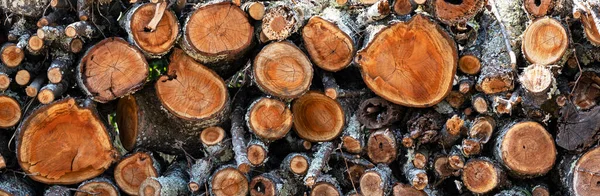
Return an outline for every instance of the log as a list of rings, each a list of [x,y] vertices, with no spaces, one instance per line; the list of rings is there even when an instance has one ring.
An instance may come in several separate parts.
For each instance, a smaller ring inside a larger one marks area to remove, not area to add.
[[[569,45],[569,38],[565,28],[558,20],[548,17],[544,17],[535,20],[528,26],[523,35],[522,50],[524,56],[531,64],[550,65],[555,65],[553,64],[562,65],[567,60],[569,52],[567,52]]]
[[[260,2],[256,2],[250,1],[251,2],[246,2],[244,3],[240,6],[242,10],[243,10],[253,19],[258,21],[262,20],[265,14],[265,7],[264,3]]]
[[[305,185],[309,187],[314,187],[318,181],[319,177],[321,176],[321,172],[328,161],[335,145],[331,142],[324,142],[322,143],[321,143],[317,150],[314,154],[307,172],[303,180],[304,184]]]
[[[62,20],[65,15],[65,11],[61,10],[56,10],[52,12],[51,12],[47,15],[40,18],[36,24],[38,28],[41,28],[45,26],[56,26],[58,21]]]
[[[491,139],[494,132],[496,126],[496,122],[492,117],[488,116],[477,116],[479,117],[475,118],[471,125],[469,129],[468,134],[469,137],[478,141],[484,144],[488,142]]]
[[[190,177],[188,184],[188,187],[191,192],[194,193],[198,192],[207,182],[209,177],[210,177],[214,164],[211,162],[210,158],[205,158],[196,160],[195,161],[188,169],[188,174]]]
[[[59,83],[65,79],[71,79],[67,76],[72,75],[72,71],[73,67],[72,66],[73,62],[72,59],[72,55],[66,54],[62,55],[55,56],[47,70],[47,79],[48,79],[50,83],[54,83],[55,84]]]
[[[598,28],[600,21],[598,14],[597,7],[599,3],[591,1],[573,0],[573,17],[580,20],[584,30],[585,36],[590,43],[596,46],[600,45],[600,32]]]
[[[285,103],[276,99],[272,99],[266,97],[262,97],[257,99],[249,106],[245,116],[246,123],[250,131],[262,140],[268,142],[274,141],[282,138],[286,136],[292,127],[292,113]]]
[[[25,91],[28,97],[30,97],[35,98],[42,87],[42,85],[46,82],[47,78],[45,74],[41,74],[37,76],[36,77],[25,89]]]
[[[325,70],[335,72],[348,67],[352,61],[356,49],[355,45],[357,42],[357,33],[358,35],[356,24],[351,19],[348,14],[338,9],[330,8],[326,8],[321,15],[311,17],[303,28],[302,33],[303,42],[310,58],[316,65]]]
[[[78,13],[78,16],[81,21],[88,21],[89,17],[90,18],[92,10],[93,1],[89,0],[76,0],[77,9]]]
[[[224,81],[214,72],[210,69],[196,62],[181,50],[175,49],[171,55],[167,74],[159,77],[155,85],[157,95],[163,106],[174,115],[185,120],[195,121],[200,126],[206,127],[217,125],[225,121],[230,111],[229,96]]]
[[[439,137],[435,137],[439,134],[438,133],[442,128],[445,121],[439,113],[429,110],[420,112],[416,112],[408,115],[411,116],[407,122],[408,133],[409,132],[412,139],[416,140],[416,146],[429,143],[435,143]]]
[[[183,36],[180,43],[181,48],[191,57],[202,63],[211,64],[222,62],[230,62],[240,57],[249,49],[252,44],[254,28],[250,23],[247,15],[243,10],[231,3],[225,2],[201,4],[197,4],[185,19],[183,30]],[[212,66],[217,72],[221,72],[230,69],[228,63]]]
[[[594,119],[600,118],[600,107],[594,107],[587,111],[578,111],[572,104],[568,104],[560,110],[561,115],[558,121],[558,130],[556,138],[556,144],[566,150],[574,152],[582,152],[595,145],[599,138],[598,133],[600,129],[600,123]]]
[[[443,146],[447,148],[452,146],[459,139],[462,134],[466,132],[465,121],[456,115],[455,115],[446,121],[446,122],[444,126],[441,131],[441,137],[440,141],[442,145]]]
[[[433,9],[432,14],[443,23],[452,26],[464,26],[464,24],[475,17],[475,15],[482,11],[486,1],[482,0],[468,0],[456,1],[436,0],[428,1],[430,5],[429,6]]]
[[[60,8],[64,8],[75,9],[76,4],[76,0],[50,0],[50,5],[51,7],[56,9]]]
[[[38,55],[42,53],[42,50],[46,48],[44,42],[45,41],[36,35],[38,34],[34,34],[29,37],[27,44],[27,49],[31,55]]]
[[[497,140],[495,146],[494,154],[497,160],[509,170],[512,175],[523,178],[541,176],[548,172],[554,165],[556,158],[556,151],[552,136],[546,130],[543,126],[536,122],[530,121],[514,123],[508,125],[500,132]]]
[[[88,38],[89,39],[97,37],[99,33],[98,29],[88,22],[86,21],[77,21],[66,26],[64,32],[66,36],[71,38],[80,37]]]
[[[443,100],[450,91],[458,60],[456,45],[450,36],[438,25],[423,15],[417,15],[408,22],[395,23],[378,31],[376,35],[371,39],[366,40],[367,45],[356,54],[356,62],[361,69],[363,80],[373,92],[391,102],[410,107],[428,107],[434,105]],[[389,35],[398,31],[406,31],[400,39]],[[418,43],[425,46],[416,50],[412,47]],[[397,50],[388,50],[387,47],[397,47]],[[420,69],[427,66],[429,69]]]
[[[392,131],[388,128],[389,129],[385,129],[374,131],[376,132],[371,133],[367,141],[367,154],[369,158],[373,163],[377,164],[381,163],[384,164],[388,164],[395,160],[399,156],[398,151],[399,146],[397,142],[396,137]]]
[[[531,192],[532,196],[550,196],[550,189],[547,185],[543,184],[537,184],[539,185],[535,185],[531,190]]]
[[[471,55],[463,55],[465,56],[461,56],[458,63],[458,67],[460,71],[466,74],[473,75],[475,75],[479,73],[481,69],[481,62],[477,56]]]
[[[300,177],[305,174],[306,174],[309,168],[309,165],[310,159],[306,154],[302,153],[289,153],[282,162],[281,166],[282,170],[292,174],[296,177]]]
[[[21,64],[21,63],[25,57],[25,52],[23,48],[19,48],[17,44],[11,43],[5,43],[0,49],[0,58],[5,66],[9,68],[13,68],[16,67]]]
[[[309,92],[294,101],[292,106],[293,120],[294,128],[299,137],[312,142],[319,142],[330,141],[339,136],[343,130],[345,120],[344,117],[344,112],[339,102],[328,97],[323,94],[316,92]]]
[[[395,0],[393,4],[393,11],[398,15],[407,15],[411,13],[411,12],[415,10],[418,4],[414,1],[416,0]]]
[[[130,8],[120,22],[121,27],[126,30],[128,37],[128,41],[141,51],[146,57],[155,58],[159,58],[169,52],[173,47],[178,37],[179,31],[179,25],[175,13],[169,10],[165,11],[157,24],[156,29],[149,29],[145,26],[154,18],[155,11],[157,6],[152,3],[147,3],[143,4],[136,4],[131,8]]]
[[[231,140],[227,139],[225,131],[220,127],[208,127],[203,130],[200,134],[200,140],[204,149],[205,153],[211,157],[211,161],[218,163],[225,163],[233,158],[233,153],[232,149]]]
[[[427,193],[421,190],[418,190],[407,184],[397,183],[393,186],[392,195],[395,196],[424,196],[428,195]]]
[[[142,183],[146,178],[155,177],[159,177],[161,170],[161,166],[160,162],[156,159],[154,153],[140,150],[137,151],[126,156],[119,161],[116,166],[114,170],[114,180],[119,188],[124,192],[130,195],[138,195],[139,188]]]
[[[10,0],[2,0],[0,3],[0,8],[6,12],[14,13],[16,15],[26,16],[28,17],[37,18],[41,17],[42,14],[49,3],[50,0],[14,0],[16,1]]]
[[[363,130],[356,114],[353,114],[350,118],[348,123],[342,134],[341,139],[344,150],[351,153],[358,154],[362,153],[364,149],[366,144],[365,137]]]
[[[77,67],[77,82],[83,92],[97,102],[104,103],[137,91],[142,87],[149,73],[148,68],[148,64],[143,55],[136,49],[130,46],[123,38],[112,37],[102,40],[86,51]]]
[[[463,139],[462,142],[462,154],[466,157],[472,157],[481,153],[483,149],[483,147],[482,143],[477,140],[468,138],[470,139]]]
[[[466,188],[472,192],[478,194],[484,194],[492,191],[495,189],[497,189],[505,184],[506,177],[504,171],[496,164],[492,161],[484,157],[478,158],[470,159],[465,165],[462,175],[462,180]]]
[[[294,180],[287,175],[283,174],[282,175],[283,171],[279,170],[273,170],[273,171],[256,176],[251,180],[250,185],[250,196],[266,196],[289,195],[295,195],[299,193],[300,186],[296,185]]]
[[[542,106],[547,102],[550,102],[550,100],[557,90],[557,86],[556,81],[551,70],[546,66],[534,64],[526,67],[519,78],[523,90],[522,101],[523,110],[524,109],[528,116],[535,118],[541,118],[544,114],[551,113],[553,112]]]
[[[334,178],[330,175],[322,175],[317,178],[315,185],[312,188],[310,192],[310,196],[318,196],[322,195],[335,196],[341,196],[342,194],[341,189],[337,182],[335,178]]]
[[[391,169],[386,165],[382,164],[378,164],[376,167],[366,170],[360,179],[360,187],[361,193],[365,195],[369,195],[380,196],[389,195],[392,185],[392,178],[393,178]]]
[[[62,94],[66,92],[68,89],[68,85],[64,80],[63,82],[55,84],[48,84],[41,88],[37,96],[38,101],[43,104],[48,104],[62,97]]]
[[[597,105],[596,98],[600,96],[600,89],[596,88],[600,81],[597,80],[600,78],[599,72],[595,70],[586,69],[581,71],[576,77],[580,79],[576,86],[573,87],[572,94],[573,97],[571,99],[574,105],[580,110],[588,110],[592,108]]]
[[[77,190],[79,190],[73,195],[78,196],[84,196],[91,195],[88,193],[92,193],[99,194],[109,196],[120,196],[119,190],[112,180],[106,177],[99,177],[92,179],[84,182],[80,184]]]
[[[12,95],[8,93],[3,93],[5,94],[0,95],[0,115],[0,128],[4,129],[8,129],[14,127],[21,119],[22,111],[21,107],[21,103]]]
[[[57,185],[53,185],[45,190],[44,192],[44,196],[70,196],[72,195],[71,192],[72,189],[68,188],[64,186]]]
[[[237,168],[240,172],[247,173],[251,170],[251,163],[249,162],[247,148],[247,142],[245,136],[246,131],[244,127],[244,114],[246,103],[246,99],[247,93],[246,89],[240,89],[237,93],[234,102],[234,109],[231,115],[231,131],[232,143],[235,161]]]
[[[4,174],[0,174],[0,195],[5,195],[9,196],[14,195],[35,195],[35,189],[30,185],[22,178],[13,174],[3,173]]]
[[[30,82],[31,78],[31,73],[26,69],[22,69],[18,71],[17,72],[15,75],[15,81],[18,85],[23,86],[27,85]]]
[[[269,152],[269,148],[265,144],[265,143],[260,140],[256,139],[252,139],[247,145],[247,148],[248,160],[252,167],[258,167],[262,166],[267,162],[269,158],[268,154]]]
[[[189,121],[178,117],[167,111],[161,104],[156,95],[153,85],[148,85],[138,93],[121,98],[117,103],[116,114],[115,118],[120,132],[119,137],[125,149],[131,151],[137,148],[142,148],[150,150],[174,154],[183,154],[183,150],[189,153],[193,156],[198,156],[201,152],[201,141],[198,137],[204,127],[199,125],[204,122]]]
[[[391,11],[390,4],[389,0],[377,0],[371,5],[370,5],[363,10],[356,16],[356,20],[358,24],[361,28],[374,23],[385,18],[389,15]]]
[[[600,155],[600,147],[596,147],[583,154],[578,155],[570,159],[566,158],[561,161],[560,174],[560,179],[565,190],[565,195],[593,195],[597,193],[598,189],[598,179],[597,175],[600,170],[598,162]]]
[[[264,47],[255,57],[253,67],[253,71],[254,81],[261,90],[266,93],[284,99],[291,99],[299,97],[308,91],[313,77],[313,69],[309,59],[304,53],[291,42],[284,41],[280,42],[273,42]]]
[[[296,1],[286,0],[284,1],[276,2],[268,6],[265,14],[262,20],[261,28],[261,32],[265,37],[267,41],[273,40],[280,41],[284,40],[300,30],[301,27],[303,27],[310,17],[314,16],[321,12],[326,5],[325,1]]]
[[[534,17],[542,17],[551,14],[556,3],[560,2],[556,0],[524,0],[523,5],[527,13]]]
[[[63,50],[67,52],[78,53],[83,49],[83,45],[84,43],[81,38],[78,37],[72,38],[64,36],[55,42],[54,41],[54,45],[59,45],[56,47],[60,47]]]
[[[454,175],[455,171],[455,169],[450,166],[448,156],[444,155],[437,155],[433,160],[433,167],[437,181],[438,182],[440,182]]]
[[[184,195],[188,194],[187,183],[189,181],[189,177],[186,171],[186,163],[183,161],[178,161],[176,160],[170,165],[162,176],[158,177],[150,177],[145,179],[140,185],[138,195],[143,196],[166,195]]]
[[[452,147],[448,157],[448,163],[452,169],[456,170],[463,169],[466,162],[465,159],[465,155],[463,154],[462,147],[458,145],[456,145]]]
[[[477,94],[473,95],[471,99],[471,103],[475,111],[476,111],[481,114],[486,114],[492,111],[490,107],[492,106],[490,105],[486,95],[483,93],[479,94]]]
[[[19,164],[25,173],[29,174],[29,177],[38,182],[57,184],[72,184],[84,181],[99,175],[105,171],[110,165],[118,159],[119,155],[113,146],[109,130],[98,115],[94,107],[89,100],[82,103],[72,98],[67,98],[40,107],[28,116],[19,127],[16,139],[17,143],[17,156]],[[51,142],[39,141],[35,138],[52,138]]]
[[[0,91],[4,91],[9,88],[10,85],[12,81],[12,78],[9,77],[9,75],[1,71],[0,72]]]
[[[404,112],[404,108],[403,107],[389,102],[379,97],[375,97],[373,98],[367,99],[360,103],[357,110],[356,114],[360,123],[369,129],[377,129],[385,127],[390,125],[400,120]]]
[[[209,180],[210,182],[209,186],[210,192],[216,196],[226,196],[224,195],[233,196],[244,196],[248,194],[249,190],[248,179],[246,175],[240,171],[236,169],[236,165],[225,165],[215,171]]]
[[[401,168],[404,175],[409,184],[414,188],[418,190],[423,190],[428,186],[429,180],[429,179],[425,170],[421,169],[415,168],[411,161],[407,161]]]
[[[37,32],[37,36],[45,41],[52,41],[57,40],[64,36],[64,26],[54,26],[56,27],[49,26],[45,26],[43,27],[38,29]]]

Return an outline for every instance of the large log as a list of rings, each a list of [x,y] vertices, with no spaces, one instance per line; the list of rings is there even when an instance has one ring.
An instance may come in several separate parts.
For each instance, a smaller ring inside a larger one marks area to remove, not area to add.
[[[600,160],[600,147],[596,147],[591,150],[583,154],[569,158],[565,157],[560,164],[560,179],[565,190],[565,194],[571,195],[586,196],[594,195],[600,190],[598,186],[599,182],[598,177],[598,172],[600,172],[600,164],[598,164],[598,160]]]

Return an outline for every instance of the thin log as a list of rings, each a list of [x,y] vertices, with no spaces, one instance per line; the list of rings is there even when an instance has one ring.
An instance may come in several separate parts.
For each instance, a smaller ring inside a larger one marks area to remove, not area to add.
[[[363,130],[356,114],[353,114],[349,120],[348,124],[344,130],[341,137],[342,142],[342,146],[345,151],[356,154],[360,154],[365,148],[366,143],[365,138],[365,134],[364,136]]]
[[[90,22],[84,21],[77,21],[66,26],[64,32],[66,36],[71,38],[80,37],[88,38],[89,39],[97,37],[99,35],[99,31]]]
[[[441,131],[441,137],[440,141],[443,146],[448,147],[452,146],[460,137],[463,133],[466,133],[466,128],[464,120],[459,117],[457,116],[459,115],[455,115],[446,121],[446,122],[444,126]]]
[[[310,196],[330,195],[333,196],[341,196],[342,194],[341,189],[336,180],[336,179],[331,176],[332,175],[321,175],[317,178],[315,183],[311,190]]]
[[[303,180],[305,186],[312,187],[318,182],[317,179],[321,176],[321,172],[325,165],[328,161],[333,150],[334,150],[334,146],[333,142],[322,142],[318,148],[318,151],[315,152],[309,168]]]
[[[63,81],[64,82],[53,84],[55,83],[52,83],[48,84],[41,88],[37,96],[38,101],[43,104],[48,104],[58,99],[67,91],[68,87],[68,86],[67,82]]]
[[[470,128],[469,127],[468,136],[471,138],[475,139],[484,144],[488,142],[492,137],[493,134],[496,127],[496,123],[494,119],[492,117],[488,116],[479,116],[473,121]]]
[[[60,39],[64,34],[65,30],[64,26],[54,26],[56,27],[49,26],[45,26],[43,27],[38,29],[37,32],[37,36],[42,39],[46,41],[52,41]]]
[[[183,161],[174,161],[167,169],[163,175],[159,177],[150,177],[145,179],[140,185],[138,194],[141,196],[166,195],[184,195],[188,193],[187,184],[189,180],[186,170],[186,163]]]
[[[0,113],[2,113],[2,115],[0,115],[0,128],[5,129],[11,128],[16,125],[21,119],[21,117],[22,111],[20,102],[16,98],[15,96],[12,96],[12,93],[3,93],[0,97]]]
[[[210,181],[209,186],[211,193],[217,196],[226,196],[224,195],[233,196],[244,196],[248,194],[249,190],[249,181],[247,176],[242,172],[236,169],[237,166],[233,165],[225,165],[215,171],[211,176],[209,180]]]
[[[245,116],[246,122],[249,130],[261,139],[267,142],[269,142],[280,139],[286,136],[291,129],[293,121],[292,120],[292,113],[285,103],[276,99],[272,99],[266,97],[262,97],[257,99],[249,106]]]
[[[190,177],[188,184],[188,187],[191,192],[194,193],[198,192],[207,182],[211,174],[211,172],[215,164],[213,164],[209,158],[202,158],[204,159],[199,159],[197,160],[189,167],[188,174]]]
[[[251,2],[246,2],[240,6],[242,10],[243,10],[253,19],[258,21],[262,20],[265,14],[265,7],[264,3],[260,2],[256,2],[250,1]]]
[[[60,10],[56,10],[56,11],[51,12],[47,15],[40,18],[36,24],[38,28],[41,28],[45,26],[56,26],[57,21],[58,22],[66,15],[64,11]]]
[[[12,68],[16,67],[21,64],[25,56],[25,51],[21,48],[18,47],[17,44],[11,43],[5,43],[0,49],[0,60],[1,58],[3,64],[7,66],[8,68]]]
[[[250,196],[266,196],[289,195],[295,195],[300,192],[300,188],[293,179],[290,178],[289,175],[285,175],[283,171],[279,170],[273,170],[273,171],[259,175],[253,178],[250,183]]]
[[[25,89],[26,95],[29,97],[35,98],[38,94],[38,93],[41,89],[45,82],[46,83],[47,78],[45,74],[41,74],[37,76],[36,77]]]
[[[246,103],[245,104],[247,94],[246,90],[240,89],[236,95],[234,103],[233,111],[231,115],[231,131],[232,143],[235,161],[237,168],[240,172],[247,173],[251,170],[251,164],[249,161],[247,151],[247,142],[245,136],[246,131],[245,128],[244,118],[244,114]]]
[[[88,193],[101,193],[102,195],[111,196],[120,196],[119,189],[114,183],[111,179],[108,178],[103,176],[104,177],[98,177],[81,183],[77,189],[78,191],[73,195],[78,196],[86,196],[90,194]]]
[[[248,156],[247,157],[249,162],[252,166],[253,167],[259,167],[264,165],[269,158],[268,153],[269,153],[269,149],[267,145],[263,142],[262,141],[257,139],[254,139],[247,143],[247,152]]]
[[[114,170],[114,179],[119,188],[128,194],[133,195],[138,195],[139,188],[142,183],[146,178],[155,177],[159,177],[161,173],[161,165],[159,161],[155,158],[155,154],[151,152],[141,151],[137,151],[122,158],[116,166]]]
[[[291,173],[296,177],[300,177],[307,173],[309,169],[309,164],[311,161],[309,157],[306,154],[302,153],[289,153],[282,162],[281,167],[284,171]]]

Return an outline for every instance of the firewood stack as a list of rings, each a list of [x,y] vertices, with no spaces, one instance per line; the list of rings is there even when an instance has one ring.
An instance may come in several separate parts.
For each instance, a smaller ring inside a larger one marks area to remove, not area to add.
[[[0,0],[0,195],[251,195],[255,196],[300,195],[402,196],[407,195],[600,195],[600,11],[600,3],[596,0],[283,0],[274,1],[212,0]]]

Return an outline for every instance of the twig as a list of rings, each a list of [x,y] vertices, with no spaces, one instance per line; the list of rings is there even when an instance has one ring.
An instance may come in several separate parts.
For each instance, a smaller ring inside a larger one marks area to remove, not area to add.
[[[514,69],[516,69],[516,56],[511,46],[509,37],[507,31],[508,31],[505,27],[501,20],[502,17],[501,16],[498,11],[494,0],[490,0],[490,2],[489,3],[492,9],[492,12],[496,18],[500,26],[505,42],[506,47],[509,53],[511,66]]]

